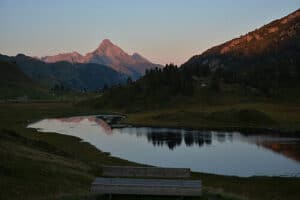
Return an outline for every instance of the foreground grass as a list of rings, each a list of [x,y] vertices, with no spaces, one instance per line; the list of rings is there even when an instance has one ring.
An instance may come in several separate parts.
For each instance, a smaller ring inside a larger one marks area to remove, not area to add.
[[[81,142],[78,138],[52,133],[37,133],[34,129],[26,129],[27,123],[47,117],[56,117],[89,114],[94,114],[96,112],[87,108],[77,107],[73,107],[69,102],[64,103],[0,104],[0,156],[1,160],[0,165],[0,199],[102,199],[106,196],[91,196],[89,193],[89,187],[94,178],[101,175],[101,165],[138,165],[131,162],[108,156],[91,145],[87,143]],[[201,199],[299,199],[300,195],[300,180],[297,178],[282,178],[260,177],[243,178],[204,174],[200,173],[194,173],[192,178],[200,178],[203,182],[205,188],[204,195]],[[172,199],[160,197],[114,196],[115,199]],[[129,115],[129,120],[135,119],[139,122],[146,121],[144,117],[153,115],[148,113],[146,114],[137,114]],[[148,121],[149,125],[153,125],[153,121]],[[171,119],[163,121],[161,125],[166,122]]]
[[[78,138],[51,133],[38,133],[32,129],[26,129],[28,122],[47,117],[55,117],[64,115],[77,115],[86,113],[91,111],[78,110],[67,103],[48,103],[44,104],[0,104],[0,116],[1,120],[0,129],[0,155],[1,159],[0,166],[0,189],[1,187],[0,199],[38,199],[42,198],[55,199],[70,194],[78,194],[87,193],[91,182],[93,181],[94,177],[101,174],[101,166],[104,164],[132,165],[134,164],[123,160],[107,156],[89,144],[81,142]]]

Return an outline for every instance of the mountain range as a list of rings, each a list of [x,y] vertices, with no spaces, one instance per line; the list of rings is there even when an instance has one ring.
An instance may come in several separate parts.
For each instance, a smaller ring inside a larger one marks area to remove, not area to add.
[[[72,63],[91,63],[105,65],[110,67],[118,72],[120,72],[129,76],[134,80],[139,78],[145,74],[146,69],[149,69],[157,67],[162,67],[161,65],[155,64],[151,62],[139,54],[137,53],[130,55],[114,44],[110,40],[106,39],[102,41],[102,42],[97,49],[85,55],[82,55],[77,52],[65,53],[57,54],[59,55],[41,57],[41,60],[47,63],[53,63],[57,62],[64,61]]]
[[[0,55],[0,61],[9,62],[16,66],[30,79],[35,82],[50,88],[57,86],[63,87],[67,89],[78,90],[98,90],[107,86],[109,87],[114,85],[127,83],[126,82],[129,76],[134,80],[138,79],[145,74],[146,69],[156,68],[156,67],[160,68],[162,66],[152,63],[138,53],[130,55],[125,52],[119,47],[115,45],[109,40],[105,38],[96,50],[83,56],[76,52],[59,54],[55,56],[48,56],[40,58],[30,57],[23,54],[19,54],[16,56],[11,56]]]
[[[52,88],[57,85],[62,86],[66,89],[79,90],[98,90],[106,86],[110,86],[125,83],[128,77],[127,75],[120,73],[107,66],[98,64],[90,63],[72,63],[63,61],[61,62],[50,63],[46,63],[38,59],[21,54],[16,55],[18,56],[12,57],[0,55],[0,60],[7,62],[10,62],[18,66],[19,69],[24,73],[31,79],[36,82],[47,87]]]

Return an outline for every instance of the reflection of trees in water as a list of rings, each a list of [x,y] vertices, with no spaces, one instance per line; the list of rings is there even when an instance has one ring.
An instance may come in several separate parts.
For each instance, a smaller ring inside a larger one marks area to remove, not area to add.
[[[211,145],[212,143],[212,134],[210,133],[206,133],[202,135],[204,135],[204,143],[208,145]]]
[[[170,148],[169,149],[173,150],[176,146],[180,146],[182,142],[182,137],[181,133],[175,132],[156,132],[154,131],[147,134],[147,138],[150,143],[151,141],[154,146],[162,146],[166,145]]]
[[[231,132],[227,133],[227,140],[231,142],[233,142],[233,133],[229,133]]]
[[[226,138],[226,137],[225,133],[217,133],[217,138],[218,142],[225,142]]]
[[[185,133],[184,135],[184,139],[186,146],[190,146],[197,145],[200,147],[204,145],[204,144],[211,145],[212,141],[212,134],[210,133],[201,133],[195,134],[189,133]]]
[[[194,143],[194,138],[192,134],[186,134],[188,133],[184,134],[184,139],[186,146],[192,146]]]
[[[184,141],[184,143],[187,147],[191,147],[195,145],[201,147],[204,145],[211,145],[213,138],[217,141],[221,143],[228,141],[233,141],[233,133],[220,132],[208,131],[191,131],[175,129],[163,129],[149,128],[122,128],[123,132],[131,135],[135,135],[138,137],[147,137],[148,142],[153,144],[155,146],[168,146],[172,150],[183,143],[181,142]]]
[[[136,135],[138,137],[147,137],[148,142],[153,144],[155,146],[167,146],[171,150],[172,150],[184,143],[187,147],[191,147],[195,145],[200,148],[204,145],[211,145],[213,140],[222,143],[227,141],[232,142],[236,139],[237,140],[246,141],[271,150],[274,152],[282,154],[285,156],[297,161],[300,162],[300,140],[294,140],[298,138],[299,139],[299,135],[285,133],[285,134],[278,133],[272,134],[271,133],[265,134],[260,133],[254,134],[235,132],[225,132],[203,131],[192,131],[173,129],[140,128],[122,128],[120,133],[124,133],[132,135]]]
[[[200,147],[204,145],[205,144],[210,145],[212,142],[212,134],[208,132],[206,133],[193,133],[185,132],[187,133],[175,132],[166,132],[152,131],[147,134],[147,138],[150,143],[151,141],[154,146],[162,146],[167,145],[171,151],[172,150],[177,146],[179,146],[182,144],[182,140],[184,140],[185,145],[189,147],[196,145]]]

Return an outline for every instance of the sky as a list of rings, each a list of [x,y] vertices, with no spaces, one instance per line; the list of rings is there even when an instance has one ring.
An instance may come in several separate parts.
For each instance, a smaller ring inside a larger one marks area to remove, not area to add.
[[[130,54],[138,52],[151,61],[159,64],[174,63],[180,65],[196,54],[200,54],[208,48],[244,34],[274,20],[282,17],[300,8],[300,0],[0,0],[0,54],[13,56],[19,53],[38,57],[66,52],[76,51],[82,54],[92,51],[98,47],[102,40],[107,38]]]

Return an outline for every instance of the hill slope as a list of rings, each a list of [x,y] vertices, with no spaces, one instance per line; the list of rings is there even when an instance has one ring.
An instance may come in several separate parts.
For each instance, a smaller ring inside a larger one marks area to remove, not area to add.
[[[49,87],[54,87],[58,85],[68,89],[81,90],[97,90],[103,88],[105,85],[110,86],[118,84],[123,83],[127,80],[127,76],[123,74],[119,73],[112,69],[106,66],[97,64],[90,64],[92,63],[85,64],[64,62],[50,63],[46,63],[34,58],[20,54],[15,57],[1,56],[0,60],[8,60],[16,63],[23,72],[29,77],[35,81],[40,83]]]
[[[181,66],[185,69],[200,76],[206,76],[212,73],[218,72],[221,77],[229,81],[240,82],[257,87],[261,87],[266,86],[270,87],[281,86],[290,87],[295,85],[300,76],[300,10],[298,10],[279,20],[276,20],[258,29],[247,34],[210,49],[199,55],[194,56]]]
[[[0,98],[3,99],[22,98],[27,97],[32,98],[36,98],[41,97],[46,95],[46,91],[39,86],[27,76],[18,68],[16,64],[4,61],[0,61]]]

